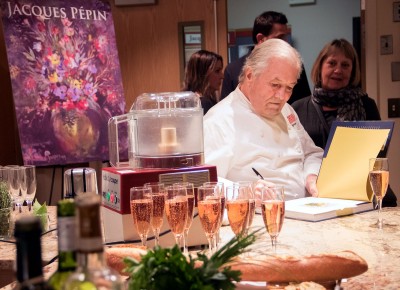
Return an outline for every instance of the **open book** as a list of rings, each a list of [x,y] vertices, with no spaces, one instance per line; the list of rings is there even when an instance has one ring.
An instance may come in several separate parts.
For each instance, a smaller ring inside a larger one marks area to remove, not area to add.
[[[386,154],[392,134],[394,123],[393,121],[334,121],[329,136],[317,182],[319,193],[319,198],[303,198],[286,202],[285,217],[311,221],[318,221],[356,213],[371,210],[373,209],[372,194],[368,178],[368,159]]]
[[[350,200],[327,198],[307,197],[298,199],[290,200],[285,202],[285,217],[289,218],[314,222],[353,214],[372,210],[374,205],[370,202]]]

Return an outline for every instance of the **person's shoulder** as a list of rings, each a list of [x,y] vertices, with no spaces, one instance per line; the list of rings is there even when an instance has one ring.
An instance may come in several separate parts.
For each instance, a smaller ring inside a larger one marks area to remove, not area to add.
[[[309,97],[305,97],[298,100],[292,103],[291,106],[296,110],[297,110],[309,105],[311,101],[311,96],[307,96]]]
[[[375,100],[372,98],[367,95],[369,94],[364,94],[361,98],[361,99],[363,103],[367,103],[372,104],[372,103],[376,104]]]

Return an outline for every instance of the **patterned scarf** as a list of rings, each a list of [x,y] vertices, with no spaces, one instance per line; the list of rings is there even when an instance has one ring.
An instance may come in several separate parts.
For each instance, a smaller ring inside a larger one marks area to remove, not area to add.
[[[366,113],[361,98],[366,95],[360,88],[352,87],[346,87],[342,89],[333,91],[329,91],[325,90],[320,87],[315,87],[312,96],[312,100],[316,103],[321,106],[333,107],[333,108],[337,107],[337,120],[344,121],[366,120]]]

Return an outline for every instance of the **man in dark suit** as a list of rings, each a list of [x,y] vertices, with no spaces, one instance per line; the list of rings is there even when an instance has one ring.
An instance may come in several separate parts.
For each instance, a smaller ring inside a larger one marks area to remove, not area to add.
[[[272,11],[268,11],[263,13],[255,19],[252,34],[253,42],[257,45],[271,38],[279,38],[287,41],[287,39],[289,32],[287,25],[288,21],[285,15],[281,13]],[[221,92],[221,99],[225,98],[228,95],[234,90],[238,84],[238,77],[246,59],[250,52],[237,60],[230,63],[225,69]],[[288,102],[290,104],[297,100],[311,95],[311,93],[304,68],[303,66],[301,75],[294,89],[291,97]]]

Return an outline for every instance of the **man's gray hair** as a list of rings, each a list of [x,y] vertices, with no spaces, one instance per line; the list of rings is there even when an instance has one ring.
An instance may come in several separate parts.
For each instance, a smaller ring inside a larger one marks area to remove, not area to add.
[[[302,60],[300,55],[296,49],[295,49],[289,44],[287,42],[280,39],[269,39],[257,45],[256,45],[252,52],[247,58],[243,67],[241,73],[239,77],[239,83],[242,83],[245,77],[245,72],[248,68],[252,69],[253,74],[256,76],[263,72],[269,64],[271,59],[286,59],[292,62],[298,71],[298,75],[297,78],[299,78],[301,73],[302,67]]]

